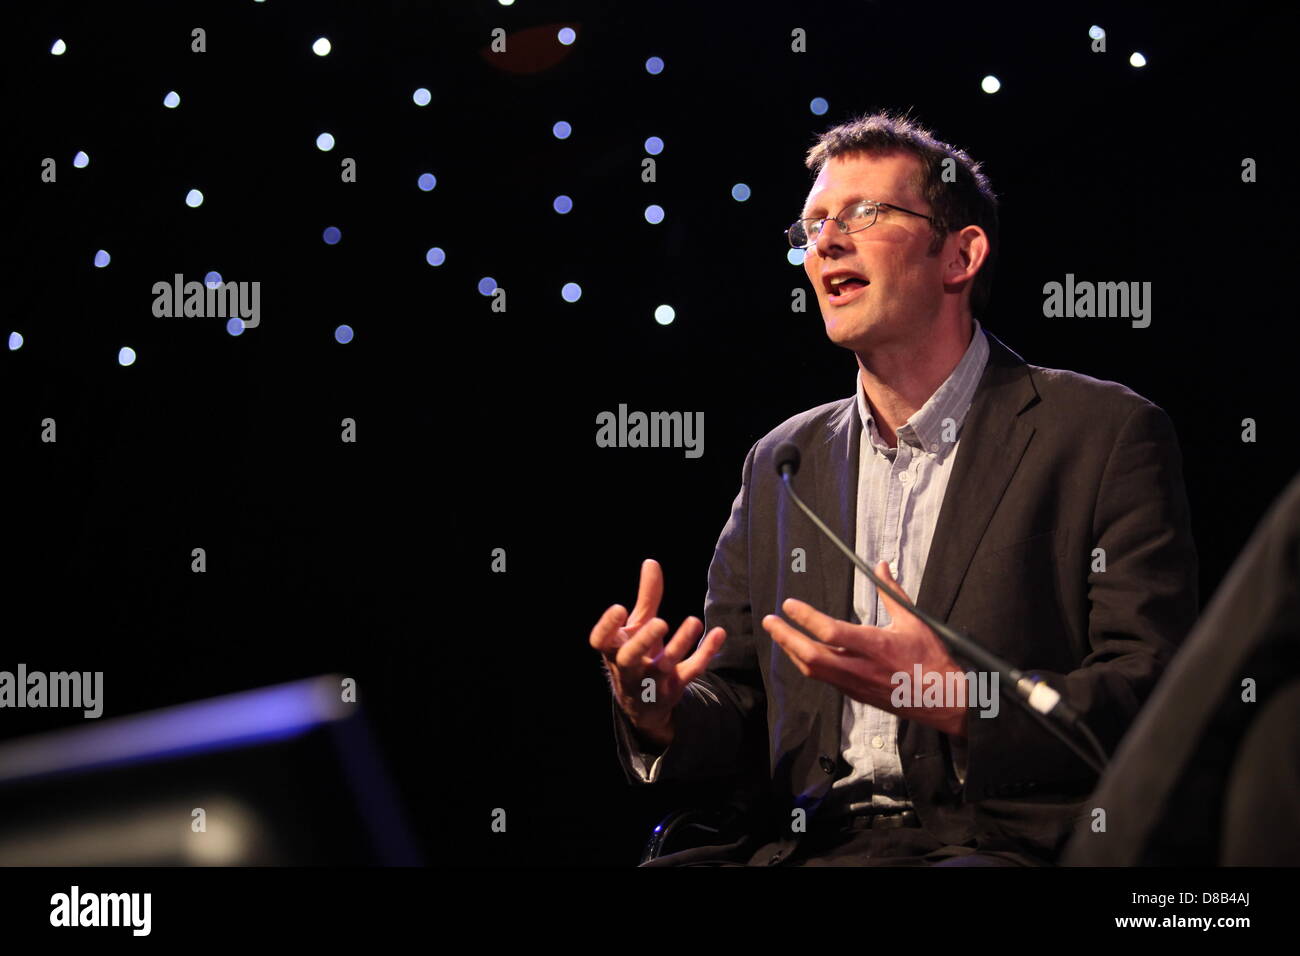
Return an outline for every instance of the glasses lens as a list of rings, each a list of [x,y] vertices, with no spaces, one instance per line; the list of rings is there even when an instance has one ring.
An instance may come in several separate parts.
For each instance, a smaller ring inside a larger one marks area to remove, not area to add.
[[[791,246],[795,248],[804,248],[808,246],[813,237],[810,234],[808,228],[812,223],[805,221],[798,221],[789,228],[788,235]]]
[[[863,202],[847,208],[840,215],[840,221],[844,223],[846,232],[852,232],[867,228],[874,222],[877,207],[873,203]]]

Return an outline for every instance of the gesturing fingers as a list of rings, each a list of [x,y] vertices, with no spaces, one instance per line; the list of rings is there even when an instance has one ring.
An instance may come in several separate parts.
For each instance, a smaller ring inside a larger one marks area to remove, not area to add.
[[[703,630],[703,622],[693,616],[687,618],[680,626],[673,638],[665,646],[663,652],[656,662],[664,667],[675,666],[687,654],[698,639]]]
[[[782,604],[782,609],[792,620],[834,651],[840,648],[862,654],[868,653],[871,648],[860,629],[831,617],[802,601],[789,597]]]
[[[616,604],[607,609],[592,630],[589,640],[590,645],[608,658],[612,657],[627,639],[622,629],[628,612],[623,606]]]
[[[694,653],[678,667],[677,671],[680,682],[684,685],[698,678],[706,669],[710,660],[719,651],[726,639],[726,631],[721,627],[714,627],[700,643]]]
[[[905,597],[909,597],[904,590],[893,578],[890,572],[888,562],[880,561],[875,568],[877,574],[888,587],[877,589],[891,621],[895,622],[912,617],[911,612],[904,609],[891,595],[891,591],[900,593]]]
[[[626,624],[627,630],[634,630],[656,615],[663,595],[664,585],[662,570],[658,562],[653,559],[646,559],[642,564],[637,602]]]
[[[776,615],[769,614],[763,618],[762,624],[774,640],[786,653],[804,676],[825,678],[830,674],[845,671],[844,651],[813,640],[800,633],[796,629]]]
[[[662,648],[661,642],[668,630],[668,624],[660,618],[653,618],[642,627],[619,648],[615,656],[615,664],[621,669],[629,670],[637,674],[641,673],[649,662],[659,655]]]

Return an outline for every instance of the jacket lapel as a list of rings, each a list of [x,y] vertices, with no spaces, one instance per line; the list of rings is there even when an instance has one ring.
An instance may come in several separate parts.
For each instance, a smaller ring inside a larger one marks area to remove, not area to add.
[[[814,461],[816,497],[810,505],[835,534],[852,548],[855,543],[859,451],[862,431],[854,395],[830,419],[824,440],[818,447]],[[822,575],[825,613],[840,620],[852,620],[853,565],[831,541],[819,533],[817,537],[821,567],[830,570]]]
[[[916,603],[918,607],[945,621],[976,550],[1033,435],[1034,428],[1019,419],[1019,413],[1038,397],[1023,359],[988,332],[989,358],[964,422],[952,474],[942,504]]]

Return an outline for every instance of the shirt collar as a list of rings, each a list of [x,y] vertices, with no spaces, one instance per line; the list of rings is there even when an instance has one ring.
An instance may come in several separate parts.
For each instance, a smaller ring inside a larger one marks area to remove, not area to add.
[[[931,396],[898,430],[898,439],[942,458],[954,445],[987,361],[989,350],[986,336],[978,319],[973,319],[973,334],[966,352],[948,377]],[[890,450],[879,434],[862,386],[859,371],[855,376],[855,390],[860,420],[873,445],[882,452]],[[951,440],[944,441],[944,421],[952,418]]]

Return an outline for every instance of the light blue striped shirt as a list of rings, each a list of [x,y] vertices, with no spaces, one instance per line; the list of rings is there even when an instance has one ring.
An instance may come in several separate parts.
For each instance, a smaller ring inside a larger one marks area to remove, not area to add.
[[[878,431],[858,373],[855,377],[858,410],[863,429],[858,466],[856,552],[873,567],[880,560],[888,561],[893,579],[912,601],[916,600],[943,500],[960,444],[961,428],[988,359],[989,347],[980,324],[975,318],[971,342],[959,363],[923,406],[897,429],[897,448],[887,446]],[[847,801],[849,811],[903,809],[911,806],[898,749],[898,718],[892,713],[844,696],[842,754],[851,772],[832,784],[834,797]],[[885,627],[891,621],[874,584],[859,570],[854,571],[854,611],[860,623]],[[964,776],[963,760],[958,760],[958,774]]]

